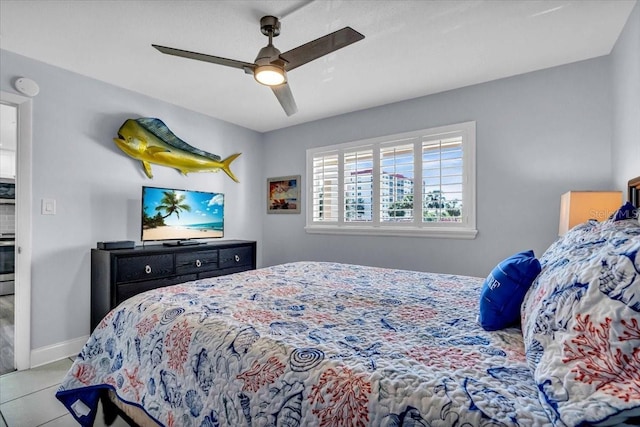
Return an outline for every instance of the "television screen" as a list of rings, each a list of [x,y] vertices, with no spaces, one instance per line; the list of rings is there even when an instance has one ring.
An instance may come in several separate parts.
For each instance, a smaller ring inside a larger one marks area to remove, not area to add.
[[[224,194],[218,193],[142,186],[142,208],[141,241],[168,240],[187,241],[191,239],[199,239],[220,238],[224,237]]]

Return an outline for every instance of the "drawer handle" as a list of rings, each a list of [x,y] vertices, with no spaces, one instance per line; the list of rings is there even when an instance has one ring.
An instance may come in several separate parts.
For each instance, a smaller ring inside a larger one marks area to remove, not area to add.
[[[202,263],[198,258],[195,262],[196,267],[201,267],[202,265]]]
[[[240,260],[240,256],[236,254],[234,257],[236,262],[239,262]]]
[[[146,265],[145,268],[145,272],[146,274],[150,274],[152,271],[152,269],[150,265]]]

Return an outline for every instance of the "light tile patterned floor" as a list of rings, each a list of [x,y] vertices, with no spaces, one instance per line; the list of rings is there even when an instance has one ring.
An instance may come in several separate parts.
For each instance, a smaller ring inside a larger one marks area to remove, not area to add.
[[[55,394],[62,379],[72,364],[72,359],[65,359],[30,370],[13,372],[0,377],[0,427],[70,427],[79,425],[71,416],[63,405],[55,398]],[[94,426],[99,427],[105,427],[101,411],[99,411]],[[110,427],[125,427],[128,425],[119,417]]]

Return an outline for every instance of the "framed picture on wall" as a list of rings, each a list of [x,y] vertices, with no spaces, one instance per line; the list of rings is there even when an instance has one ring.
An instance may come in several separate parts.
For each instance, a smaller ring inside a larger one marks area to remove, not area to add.
[[[300,174],[293,176],[289,176],[270,178],[267,179],[267,213],[277,213],[281,214],[292,213],[300,213],[300,184],[301,186]]]

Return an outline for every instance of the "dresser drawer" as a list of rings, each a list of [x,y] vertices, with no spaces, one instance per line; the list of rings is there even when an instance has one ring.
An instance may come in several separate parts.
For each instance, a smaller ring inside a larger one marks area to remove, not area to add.
[[[217,276],[221,276],[236,273],[247,271],[254,269],[251,265],[244,265],[242,266],[234,266],[229,268],[217,270],[216,273]]]
[[[163,277],[174,274],[174,259],[173,254],[160,254],[158,255],[152,255],[129,257],[119,257],[117,260],[117,266],[116,283],[143,280],[147,280],[160,277]]]
[[[252,247],[246,246],[241,247],[224,249],[219,249],[219,268],[223,269],[232,267],[252,265],[253,261],[253,251]]]
[[[218,250],[211,251],[204,251],[184,253],[176,253],[176,274],[180,274],[198,272],[213,270],[218,268]]]
[[[197,276],[195,273],[190,275],[186,275],[140,282],[123,284],[117,286],[115,306],[119,304],[123,301],[140,293],[150,290],[160,288],[190,281],[196,280]]]

